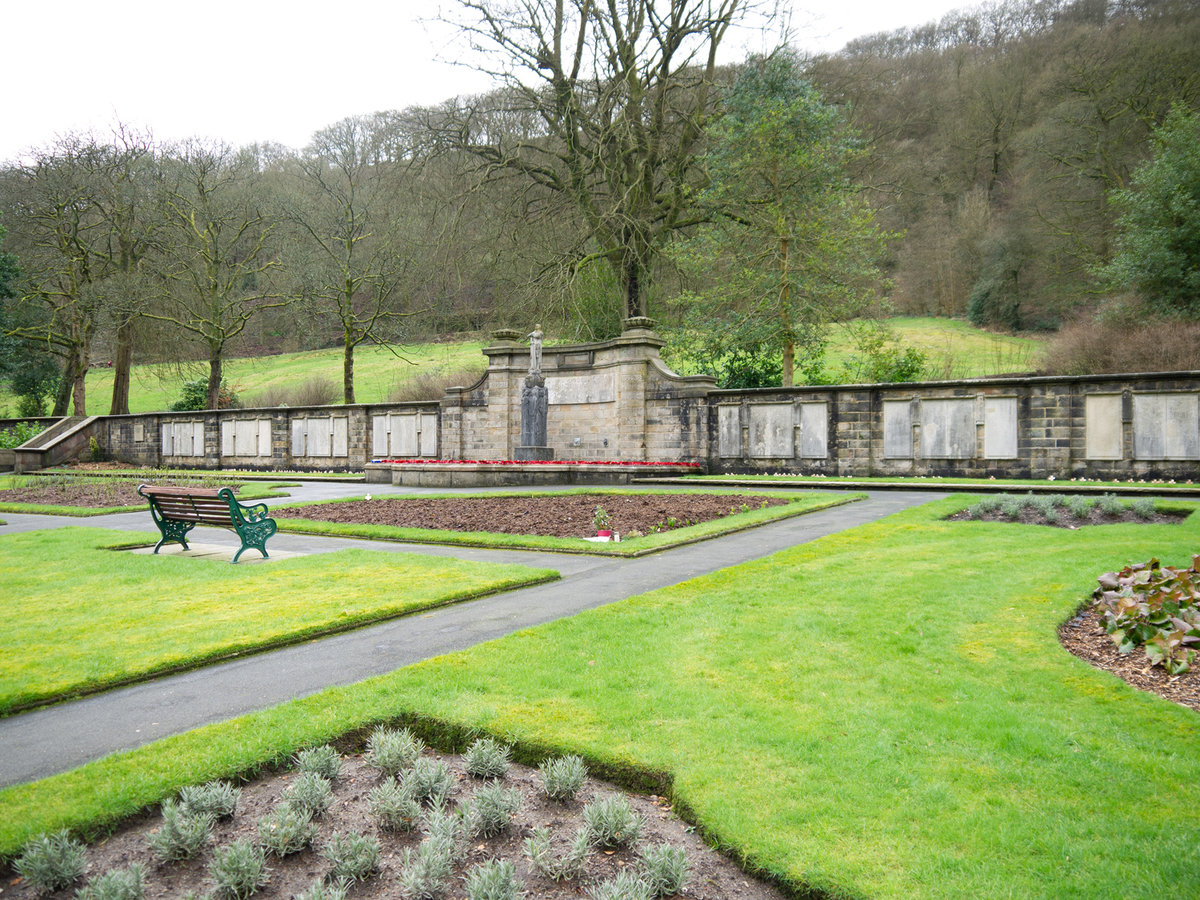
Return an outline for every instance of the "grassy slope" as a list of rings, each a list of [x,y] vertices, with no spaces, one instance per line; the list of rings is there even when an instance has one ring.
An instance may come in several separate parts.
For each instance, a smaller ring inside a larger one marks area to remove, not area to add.
[[[888,322],[906,345],[916,346],[930,356],[930,377],[964,377],[1030,370],[1037,366],[1037,353],[1045,341],[992,334],[975,328],[964,321],[932,318],[896,318]],[[480,341],[459,343],[414,345],[400,350],[416,366],[402,362],[386,349],[373,346],[360,347],[355,355],[356,393],[360,402],[383,402],[393,388],[432,366],[448,369],[486,364]],[[230,359],[226,364],[227,380],[247,400],[268,387],[298,385],[310,378],[323,378],[340,387],[342,380],[342,349],[331,349],[250,359]],[[133,413],[163,410],[178,397],[183,378],[169,366],[134,366],[129,406]],[[107,413],[112,387],[112,369],[94,369],[87,377],[88,409],[94,413]],[[843,361],[852,348],[836,330],[827,357],[831,367]],[[15,399],[0,389],[0,415],[15,408]],[[206,368],[187,377],[206,376]]]
[[[1197,542],[1200,521],[1173,526],[1109,526],[1075,530],[940,520],[972,499],[957,496],[756,561],[370,680],[110,757],[61,776],[0,792],[0,855],[41,829],[112,819],[171,793],[179,785],[244,770],[373,721],[414,714],[496,733],[538,752],[580,751],[608,769],[635,768],[673,773],[675,799],[690,807],[710,834],[749,861],[797,885],[823,887],[841,896],[1066,898],[1192,896],[1200,893],[1195,811],[1200,801],[1200,721],[1194,712],[1143,694],[1064,652],[1054,630],[1090,590],[1098,573],[1135,559],[1187,562]]]
[[[18,706],[90,690],[231,653],[268,647],[556,576],[552,571],[413,555],[348,550],[251,566],[218,565],[194,560],[113,552],[106,548],[118,543],[145,542],[147,535],[88,528],[67,528],[0,536],[0,583],[4,584],[0,621],[0,715]],[[379,591],[381,584],[407,584],[404,592]]]

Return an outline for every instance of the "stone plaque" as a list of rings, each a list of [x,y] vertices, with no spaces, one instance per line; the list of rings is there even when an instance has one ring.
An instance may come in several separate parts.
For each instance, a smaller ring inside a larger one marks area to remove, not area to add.
[[[1142,460],[1185,460],[1200,459],[1200,405],[1194,393],[1158,393],[1154,394],[1133,394],[1134,459]]]
[[[291,445],[291,452],[293,457],[303,457],[307,455],[307,420],[301,419],[293,419],[291,423],[292,440]]]
[[[792,458],[794,454],[794,413],[792,404],[758,404],[750,406],[750,456],[754,458]]]
[[[611,373],[596,373],[588,375],[566,376],[550,376],[545,379],[548,392],[548,404],[555,405],[612,402],[616,400],[615,375]]]
[[[141,422],[135,422],[133,429],[133,440],[136,442],[145,442],[145,425]]]
[[[984,402],[984,459],[1015,459],[1018,455],[1017,407],[1017,397],[985,397]]]
[[[225,419],[220,422],[221,448],[221,456],[233,456],[235,447],[234,426],[235,424],[233,420]]]
[[[348,457],[348,417],[332,417],[331,422],[331,457]]]
[[[976,430],[975,399],[924,399],[920,403],[921,442],[921,457],[933,459],[974,459],[976,447]]]
[[[372,433],[371,456],[376,459],[387,458],[390,454],[389,441],[388,441],[390,415],[374,415],[372,419]]]
[[[913,455],[912,414],[913,403],[909,400],[883,401],[884,458],[911,459]]]
[[[1087,459],[1108,460],[1118,460],[1123,458],[1123,415],[1121,394],[1090,394],[1085,396],[1085,453]]]
[[[391,416],[391,455],[398,458],[413,458],[419,456],[419,443],[418,416],[412,414]]]
[[[332,431],[331,418],[307,418],[306,456],[313,457],[332,457]]]
[[[811,459],[823,459],[827,457],[828,417],[827,404],[823,402],[800,403],[800,457]]]
[[[740,406],[718,406],[718,456],[728,458],[742,457],[742,433],[740,413]]]
[[[438,418],[437,413],[425,412],[420,414],[419,447],[419,456],[435,459],[438,455]]]

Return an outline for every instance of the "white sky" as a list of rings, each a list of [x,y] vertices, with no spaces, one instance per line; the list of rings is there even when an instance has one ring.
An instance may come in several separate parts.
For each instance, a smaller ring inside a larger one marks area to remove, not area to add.
[[[0,162],[16,159],[27,150],[48,145],[63,133],[90,130],[107,137],[116,121],[150,131],[159,142],[196,136],[222,139],[236,145],[265,140],[303,148],[313,132],[347,116],[435,103],[458,94],[486,90],[489,82],[466,66],[452,64],[451,31],[418,20],[436,15],[440,0],[343,0],[339,3],[306,3],[302,0],[204,0],[198,4],[171,0],[57,0],[51,3],[29,0],[7,4],[3,18],[5,37],[0,55]],[[832,52],[856,36],[929,22],[950,10],[978,4],[948,0],[837,0],[780,0],[792,9],[793,43],[802,49]],[[743,36],[741,42],[752,50],[770,49],[762,37]]]

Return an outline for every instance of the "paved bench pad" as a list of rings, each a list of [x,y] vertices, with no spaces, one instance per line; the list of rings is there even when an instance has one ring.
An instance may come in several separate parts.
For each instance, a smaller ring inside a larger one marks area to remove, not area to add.
[[[265,504],[245,505],[239,503],[229,487],[215,489],[144,485],[138,487],[138,492],[149,501],[152,516],[162,535],[154,554],[167,542],[178,542],[187,550],[186,534],[199,523],[233,530],[241,538],[242,546],[232,560],[235,564],[243,551],[249,548],[257,549],[267,559],[266,540],[276,532],[276,522],[267,516],[268,510]]]

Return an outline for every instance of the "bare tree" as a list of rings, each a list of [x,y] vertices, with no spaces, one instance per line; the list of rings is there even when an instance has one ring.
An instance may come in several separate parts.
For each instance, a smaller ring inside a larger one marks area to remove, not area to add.
[[[353,116],[315,133],[307,154],[298,163],[302,186],[289,210],[289,218],[306,237],[302,279],[305,296],[317,299],[322,310],[331,310],[342,333],[344,403],[355,403],[354,351],[364,341],[381,341],[383,326],[412,313],[399,307],[410,262],[400,231],[406,214],[400,203],[398,170],[404,162],[390,160],[391,151],[380,152],[373,130],[374,120]]]
[[[243,332],[251,318],[264,309],[285,305],[295,299],[280,294],[269,278],[280,265],[270,243],[277,222],[263,212],[257,192],[257,161],[224,145],[192,144],[179,148],[168,162],[163,195],[168,218],[158,271],[163,287],[163,306],[142,314],[174,325],[196,338],[207,351],[209,366],[206,408],[218,409],[224,356],[229,343]]]
[[[697,169],[697,149],[714,104],[717,51],[729,28],[743,18],[745,0],[460,0],[460,24],[489,61],[482,67],[507,85],[502,95],[509,115],[535,125],[526,133],[487,127],[488,109],[464,102],[447,124],[450,144],[477,155],[490,174],[519,174],[553,194],[567,197],[586,223],[593,244],[575,262],[576,267],[605,259],[616,275],[626,316],[645,315],[654,261],[673,232],[698,223],[692,205],[695,188],[703,181]]]

